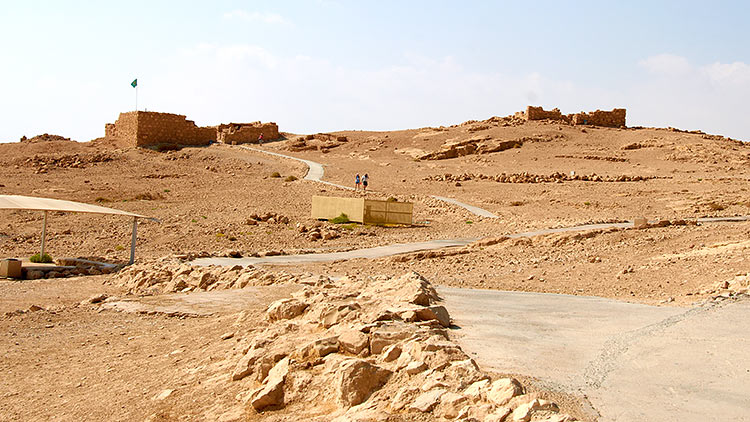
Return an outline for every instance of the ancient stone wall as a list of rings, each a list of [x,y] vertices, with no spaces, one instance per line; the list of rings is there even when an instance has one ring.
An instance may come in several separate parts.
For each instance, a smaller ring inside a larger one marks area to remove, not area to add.
[[[558,108],[548,111],[545,110],[541,107],[528,106],[525,114],[526,120],[565,120],[565,116],[563,116]]]
[[[120,113],[118,120],[115,123],[105,124],[105,136],[109,138],[117,138],[130,141],[135,145],[136,143],[138,130],[137,119],[137,115],[133,112],[127,113]]]
[[[117,138],[126,141],[134,146],[144,147],[165,144],[194,145],[207,145],[213,141],[218,141],[230,143],[238,143],[257,142],[258,137],[262,132],[265,139],[276,139],[280,137],[278,127],[275,123],[235,123],[225,124],[213,127],[200,127],[183,115],[166,113],[138,111],[121,113],[115,123],[109,123],[105,125],[105,136],[109,138]]]
[[[528,106],[525,112],[520,112],[516,113],[516,117],[523,118],[528,121],[533,120],[552,120],[561,121],[577,125],[588,125],[610,127],[621,127],[626,126],[626,109],[614,109],[611,111],[605,111],[597,110],[593,112],[584,112],[573,114],[563,115],[558,108],[548,111],[540,107]]]
[[[277,124],[272,122],[268,123],[252,122],[254,123],[235,123],[223,124],[218,126],[216,140],[222,142],[229,144],[257,143],[260,134],[262,133],[264,140],[271,140],[280,138]]]
[[[604,111],[598,110],[589,113],[583,112],[572,115],[572,123],[576,125],[580,125],[582,124],[607,127],[622,127],[626,126],[626,109],[614,109],[611,111]]]
[[[216,132],[214,128],[208,127],[199,127],[192,121],[186,119],[187,116],[167,113],[145,112],[137,112],[137,122],[138,130],[136,146],[146,146],[162,144],[201,145],[207,145],[216,139]]]

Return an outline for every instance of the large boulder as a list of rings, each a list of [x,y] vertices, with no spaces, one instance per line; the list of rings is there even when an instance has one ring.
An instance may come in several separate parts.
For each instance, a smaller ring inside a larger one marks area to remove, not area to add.
[[[388,370],[381,368],[361,359],[347,359],[341,363],[336,373],[335,381],[335,385],[337,389],[337,398],[340,404],[346,408],[357,405],[367,400],[373,392],[377,390],[385,384],[392,373]]]
[[[394,295],[398,300],[405,302],[423,306],[428,306],[439,299],[436,291],[432,285],[423,277],[419,274],[415,272],[409,272],[399,277],[392,279],[390,284],[396,288]]]
[[[503,378],[495,381],[490,385],[489,390],[486,394],[487,399],[499,406],[502,406],[508,403],[514,397],[523,393],[523,389],[519,382],[512,378]]]
[[[448,391],[444,389],[436,389],[424,393],[420,395],[414,400],[409,407],[410,409],[425,413],[432,411],[440,402],[441,397]]]
[[[284,383],[289,371],[289,358],[287,357],[278,362],[270,371],[268,376],[264,383],[261,387],[251,394],[249,401],[253,408],[257,411],[261,411],[269,407],[276,407],[282,405],[284,401]]]
[[[347,330],[338,337],[339,346],[341,351],[355,355],[359,355],[366,351],[369,353],[369,336],[358,330]]]
[[[430,306],[428,307],[420,308],[415,310],[416,316],[419,321],[426,321],[435,320],[439,322],[443,327],[449,327],[451,324],[451,319],[449,314],[447,310],[444,306]]]
[[[302,346],[295,352],[294,357],[297,359],[305,361],[314,361],[320,358],[322,358],[332,353],[338,352],[339,348],[338,336],[332,336],[314,340]]]
[[[384,324],[370,330],[370,350],[372,354],[379,354],[388,346],[398,343],[413,336],[417,330],[414,325],[401,322],[393,322]]]
[[[300,300],[292,298],[286,298],[288,299],[283,299],[273,302],[268,308],[266,312],[267,318],[271,321],[290,319],[294,318],[300,315],[304,312],[308,305]]]

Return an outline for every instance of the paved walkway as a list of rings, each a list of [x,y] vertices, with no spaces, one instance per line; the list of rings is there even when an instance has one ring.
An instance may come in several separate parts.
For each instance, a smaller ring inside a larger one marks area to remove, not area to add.
[[[202,266],[215,265],[225,266],[244,265],[285,265],[297,263],[307,263],[328,262],[361,258],[372,259],[413,252],[438,249],[449,247],[464,246],[481,239],[479,238],[465,238],[461,239],[446,239],[407,243],[403,243],[339,252],[316,253],[310,254],[270,256],[266,257],[228,258],[220,257],[199,258],[191,262],[194,265]],[[509,238],[531,237],[548,234],[614,228],[625,228],[632,227],[633,222],[623,222],[619,223],[609,223],[591,224],[523,232],[508,235]],[[701,218],[699,222],[707,223],[749,221],[750,216],[739,217]]]
[[[750,340],[742,323],[750,317],[750,300],[695,308],[657,307],[593,297],[438,287],[439,292],[459,329],[453,331],[460,345],[484,368],[504,373],[520,374],[537,378],[545,388],[585,394],[601,416],[601,421],[663,421],[750,420]]]
[[[436,249],[454,246],[464,246],[478,239],[449,239],[401,244],[397,244],[349,251],[295,255],[287,255],[263,257],[229,258],[214,257],[196,259],[190,263],[197,266],[217,265],[226,266],[243,265],[285,265],[299,263],[307,263],[328,262],[361,258],[372,259],[413,252]]]
[[[433,198],[449,203],[459,206],[466,209],[470,212],[474,214],[482,217],[491,218],[499,218],[498,216],[488,211],[481,208],[466,204],[451,198],[444,197],[432,195]]]

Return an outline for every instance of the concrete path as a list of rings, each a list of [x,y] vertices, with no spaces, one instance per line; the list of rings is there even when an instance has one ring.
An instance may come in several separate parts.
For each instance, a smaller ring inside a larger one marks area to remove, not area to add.
[[[466,209],[470,212],[474,214],[482,217],[491,218],[499,218],[498,216],[484,209],[463,203],[454,199],[433,195],[431,197],[445,202],[453,204]]]
[[[304,163],[308,166],[308,170],[303,180],[307,180],[314,181],[334,187],[347,190],[354,190],[354,188],[329,182],[323,181],[322,179],[324,175],[324,169],[322,164],[312,161],[274,152],[246,146],[240,146],[240,148],[256,152],[259,152],[277,157],[289,159]]]
[[[263,264],[268,265],[283,265],[299,263],[307,263],[328,262],[361,258],[372,259],[413,252],[436,249],[454,246],[464,246],[478,239],[450,239],[390,245],[349,251],[295,255],[286,255],[262,257],[230,258],[213,257],[196,259],[190,264],[201,266],[215,265],[226,266],[242,265],[242,266]]]
[[[225,266],[244,265],[285,265],[297,263],[305,263],[328,262],[361,258],[372,259],[413,252],[438,249],[449,247],[464,246],[481,239],[477,238],[466,238],[462,239],[447,239],[389,245],[348,251],[294,255],[286,255],[263,257],[229,258],[218,257],[200,258],[190,262],[194,265],[202,266],[215,265]],[[625,228],[632,227],[633,222],[624,222],[620,223],[609,223],[591,224],[523,232],[508,235],[509,238],[531,237],[548,234],[614,228]],[[750,220],[750,216],[743,217],[709,218],[698,219],[699,222],[725,222],[746,221]]]
[[[508,292],[440,287],[439,292],[459,329],[453,331],[459,343],[484,368],[503,373],[519,374],[537,378],[544,387],[567,392],[577,392],[587,395],[603,421],[661,421],[750,420],[750,338],[743,327],[750,314],[750,300],[695,308],[656,307],[593,297],[517,292]]]

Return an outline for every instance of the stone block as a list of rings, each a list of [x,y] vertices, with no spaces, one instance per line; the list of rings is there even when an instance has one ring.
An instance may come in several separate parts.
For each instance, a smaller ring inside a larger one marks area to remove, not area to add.
[[[5,259],[0,262],[0,277],[11,278],[22,278],[22,268],[21,261],[13,259]]]

